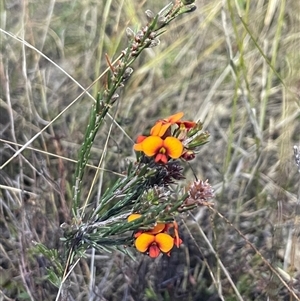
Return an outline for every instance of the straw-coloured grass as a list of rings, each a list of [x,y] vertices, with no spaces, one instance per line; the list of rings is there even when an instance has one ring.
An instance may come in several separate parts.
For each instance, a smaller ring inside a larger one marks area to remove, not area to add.
[[[82,187],[81,195],[88,201],[86,210],[90,213],[97,199],[123,175],[129,161],[134,160],[133,142],[138,135],[148,132],[156,120],[181,111],[191,120],[200,120],[210,135],[209,143],[202,147],[195,160],[186,165],[182,187],[194,181],[194,173],[200,179],[209,179],[216,195],[209,206],[201,206],[177,220],[183,244],[168,257],[164,255],[154,260],[129,248],[130,256],[117,251],[110,253],[88,249],[85,256],[70,271],[61,300],[274,300],[300,300],[299,272],[300,266],[298,217],[300,197],[299,166],[295,163],[294,146],[300,147],[299,103],[300,33],[299,3],[295,1],[198,1],[195,12],[180,16],[166,28],[157,47],[147,49],[132,65],[133,72],[98,133],[92,147]],[[62,224],[72,224],[73,187],[79,150],[83,142],[91,107],[97,98],[97,92],[106,85],[107,76],[100,76],[108,66],[106,55],[112,62],[127,45],[126,28],[139,29],[147,23],[146,9],[158,13],[166,3],[159,1],[50,1],[10,1],[0,4],[0,125],[0,300],[56,300],[68,255],[62,241],[63,233]],[[25,150],[14,156],[25,145]]]

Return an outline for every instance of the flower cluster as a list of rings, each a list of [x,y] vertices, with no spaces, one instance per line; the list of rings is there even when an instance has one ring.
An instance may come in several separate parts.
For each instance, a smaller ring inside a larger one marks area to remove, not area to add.
[[[202,132],[202,123],[198,122],[182,120],[184,113],[180,112],[166,118],[158,120],[151,129],[149,136],[138,136],[134,149],[142,155],[138,159],[139,165],[137,165],[138,175],[143,175],[148,171],[147,187],[139,199],[136,208],[133,212],[147,212],[147,216],[154,218],[155,224],[151,229],[145,220],[139,221],[135,220],[145,216],[138,213],[132,214],[127,218],[128,222],[140,222],[134,230],[133,235],[135,248],[140,252],[148,254],[152,258],[158,257],[160,253],[169,255],[174,246],[179,247],[182,242],[178,234],[178,226],[175,221],[175,217],[178,213],[190,210],[199,205],[205,205],[206,200],[212,197],[213,193],[210,185],[206,182],[196,180],[188,189],[187,193],[181,196],[176,192],[170,188],[169,184],[174,184],[184,177],[182,173],[183,169],[178,159],[189,161],[194,159],[199,146],[207,142],[209,135],[207,132]]]
[[[183,159],[187,161],[191,160],[195,158],[195,152],[197,147],[207,142],[207,138],[209,137],[208,133],[199,133],[202,129],[202,125],[200,122],[186,121],[182,121],[183,113],[180,112],[161,120],[158,120],[155,125],[151,128],[149,136],[140,136],[137,138],[137,142],[134,146],[134,150],[143,152],[148,157],[153,157],[156,163],[166,164],[171,159]]]
[[[178,230],[178,226],[175,221],[172,223],[157,223],[152,229],[146,230],[139,230],[134,233],[135,241],[134,243],[137,250],[143,253],[147,253],[152,259],[158,257],[161,252],[167,254],[169,257],[171,251],[174,246],[179,247],[182,241],[179,237]],[[130,222],[141,217],[141,214],[131,214],[128,218],[128,222]],[[169,234],[171,228],[173,231],[173,235]]]

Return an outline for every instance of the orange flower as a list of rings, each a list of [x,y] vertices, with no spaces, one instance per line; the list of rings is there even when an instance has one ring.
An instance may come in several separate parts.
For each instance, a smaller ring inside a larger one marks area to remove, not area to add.
[[[174,245],[178,247],[178,249],[182,242],[179,236],[178,231],[178,226],[176,222],[175,222],[164,224],[166,223],[157,223],[152,229],[144,231],[142,230],[138,230],[134,233],[135,241],[135,245],[138,251],[143,253],[148,252],[149,257],[155,258],[159,256],[160,252],[166,253],[169,256]],[[127,218],[128,222],[132,221],[141,217],[141,214],[134,213]],[[174,228],[171,235],[167,233],[171,228]]]
[[[134,149],[137,151],[143,151],[146,155],[150,157],[155,156],[155,162],[161,162],[165,164],[167,163],[169,157],[175,159],[179,158],[182,154],[183,150],[183,146],[181,142],[177,138],[173,137],[168,137],[164,140],[157,136],[149,136],[141,142],[134,145]]]
[[[176,123],[182,118],[184,114],[183,112],[179,112],[166,118],[162,120],[157,121],[157,122],[152,128],[150,132],[151,136],[155,136],[162,137],[171,125],[175,124]]]
[[[146,136],[141,135],[137,137],[136,142],[139,143],[140,143],[146,138],[148,137]]]
[[[165,230],[166,224],[162,223],[158,223],[153,227],[155,228],[146,231],[146,233],[151,234],[157,234]],[[141,217],[143,215],[135,213],[133,214],[132,214],[127,218],[128,222],[132,221]],[[138,237],[142,231],[138,231],[135,236],[136,237]]]
[[[143,215],[135,213],[133,215],[132,213],[129,217],[128,215],[127,221],[128,219],[128,222],[130,222],[141,217]]]
[[[161,223],[157,223],[154,227],[155,228],[146,231],[147,234],[157,234],[164,231],[165,227],[165,224]]]
[[[169,234],[163,233],[159,233],[155,235],[147,233],[142,233],[135,241],[135,245],[138,251],[142,252],[143,253],[147,251],[148,253],[149,251],[149,256],[152,258],[157,258],[160,253],[160,251],[166,253],[170,252],[174,245],[174,240]]]

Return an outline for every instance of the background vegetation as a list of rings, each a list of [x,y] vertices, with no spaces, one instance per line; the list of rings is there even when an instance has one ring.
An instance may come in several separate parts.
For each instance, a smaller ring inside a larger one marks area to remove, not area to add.
[[[90,252],[75,268],[69,279],[69,300],[275,300],[300,300],[299,204],[300,200],[299,167],[295,163],[293,146],[300,143],[300,109],[299,105],[300,85],[300,5],[298,1],[198,0],[196,11],[175,20],[161,37],[159,46],[147,50],[134,64],[134,72],[113,110],[116,123],[112,128],[103,166],[101,187],[94,187],[93,196],[106,190],[124,170],[128,161],[134,158],[132,139],[148,130],[157,119],[183,110],[187,119],[201,120],[211,135],[210,141],[186,171],[187,179],[182,182],[183,187],[193,180],[193,170],[201,180],[209,179],[215,190],[214,208],[229,220],[204,208],[199,208],[179,221],[184,244],[169,257],[163,256],[154,260],[133,251],[134,259],[119,252],[112,253]],[[60,225],[71,220],[71,192],[75,164],[86,126],[93,97],[105,82],[105,78],[100,79],[89,91],[68,107],[106,68],[105,53],[112,58],[128,45],[125,30],[128,26],[136,30],[147,23],[145,10],[159,11],[168,1],[147,0],[69,1],[65,0],[15,1],[0,2],[0,83],[0,233],[0,300],[55,300],[58,291],[46,269],[54,264],[35,247],[35,242],[40,242],[64,256]],[[106,124],[98,135],[93,147],[88,173],[92,179],[113,120],[108,117]],[[18,149],[37,134],[39,134],[25,150],[6,164]],[[270,263],[282,278],[278,279],[266,262]],[[53,118],[57,119],[45,131],[41,131]],[[88,178],[85,187],[87,195],[90,183]],[[60,272],[60,266],[55,266],[56,272]],[[282,282],[288,282],[290,291]]]

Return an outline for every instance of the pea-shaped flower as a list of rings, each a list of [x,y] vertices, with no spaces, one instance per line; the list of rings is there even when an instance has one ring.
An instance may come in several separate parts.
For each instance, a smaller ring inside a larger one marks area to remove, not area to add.
[[[155,156],[155,162],[160,162],[166,164],[170,158],[174,159],[178,159],[182,155],[183,151],[183,146],[182,142],[178,139],[170,136],[165,139],[163,139],[157,136],[150,136],[141,141],[133,146],[136,151],[141,151],[145,153],[145,155],[150,157]]]
[[[155,235],[147,233],[141,233],[135,241],[135,245],[138,251],[142,252],[142,253],[146,252],[148,253],[150,257],[155,258],[160,254],[160,252],[166,253],[170,252],[174,245],[174,240],[169,234],[163,233],[159,233]]]

